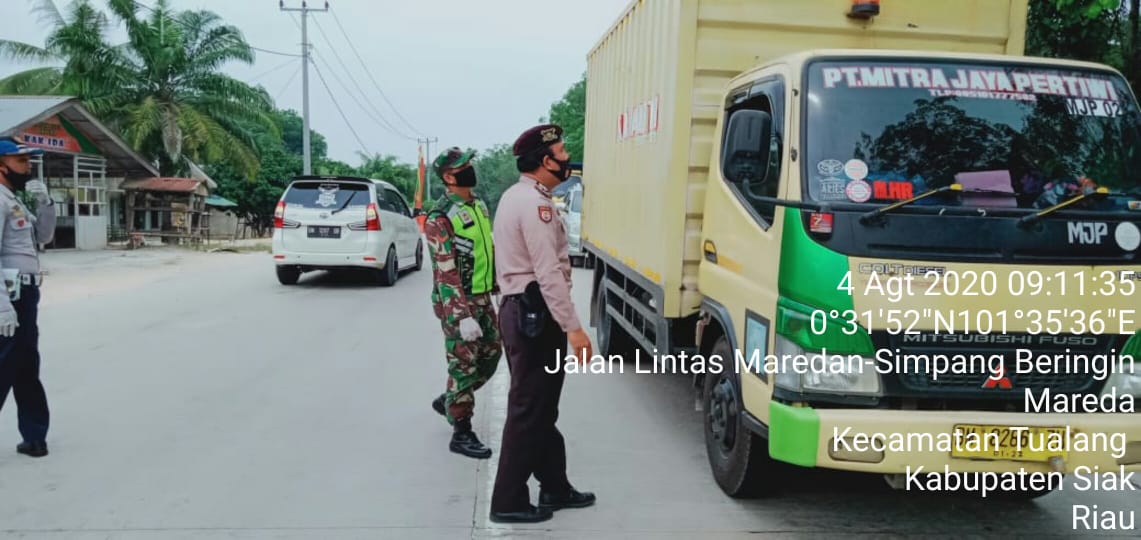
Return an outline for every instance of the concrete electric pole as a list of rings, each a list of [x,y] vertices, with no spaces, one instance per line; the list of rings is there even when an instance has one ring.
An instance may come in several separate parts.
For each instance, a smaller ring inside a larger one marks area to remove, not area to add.
[[[301,1],[301,8],[286,8],[284,0],[279,0],[279,7],[282,12],[301,12],[302,52],[302,56],[303,116],[303,175],[312,175],[311,158],[311,147],[309,113],[309,81],[308,70],[310,59],[307,32],[307,16],[309,12],[327,12],[329,8],[328,0],[324,1],[324,8],[309,8],[305,0]]]
[[[431,143],[438,142],[438,138],[433,137],[431,138],[419,138],[417,141],[426,145],[425,156],[425,160],[428,165],[425,175],[425,200],[428,201],[432,200],[431,198],[430,179],[432,175],[430,172],[430,165],[435,158],[435,157],[431,152]]]

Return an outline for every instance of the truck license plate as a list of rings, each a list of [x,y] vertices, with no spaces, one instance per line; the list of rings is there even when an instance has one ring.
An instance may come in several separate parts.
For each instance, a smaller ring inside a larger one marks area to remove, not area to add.
[[[951,457],[958,458],[993,460],[1005,460],[1039,462],[1047,462],[1054,457],[1068,458],[1068,452],[1053,451],[1049,448],[1059,446],[1049,442],[1056,440],[1064,441],[1066,434],[1066,427],[1031,427],[1025,430],[1015,430],[1008,426],[961,424],[956,424],[953,429],[961,435],[961,448],[952,447]],[[967,443],[968,438],[980,437],[978,443]]]
[[[341,234],[341,228],[337,226],[308,226],[307,231],[308,238],[340,238]]]

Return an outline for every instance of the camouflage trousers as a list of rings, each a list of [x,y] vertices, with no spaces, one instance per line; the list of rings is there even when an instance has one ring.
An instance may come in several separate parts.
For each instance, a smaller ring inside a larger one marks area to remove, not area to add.
[[[490,294],[471,296],[469,305],[472,315],[478,321],[483,336],[474,341],[464,341],[459,330],[459,321],[451,323],[444,319],[442,325],[444,333],[448,375],[445,404],[449,423],[453,424],[458,420],[468,419],[472,417],[475,403],[474,392],[480,388],[489,380],[496,370],[502,353],[502,346],[498,329],[497,317]]]

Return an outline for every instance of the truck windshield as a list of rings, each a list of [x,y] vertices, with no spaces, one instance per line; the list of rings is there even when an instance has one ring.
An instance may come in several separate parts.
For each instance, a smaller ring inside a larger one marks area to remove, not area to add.
[[[805,197],[809,200],[882,204],[905,200],[929,190],[959,182],[964,189],[915,202],[915,206],[932,204],[1035,209],[1047,208],[1091,188],[1105,187],[1115,196],[1093,197],[1076,205],[1075,209],[1114,212],[1141,211],[1141,152],[1137,106],[1126,82],[1114,73],[998,63],[978,64],[866,60],[857,62],[814,62],[808,71]]]

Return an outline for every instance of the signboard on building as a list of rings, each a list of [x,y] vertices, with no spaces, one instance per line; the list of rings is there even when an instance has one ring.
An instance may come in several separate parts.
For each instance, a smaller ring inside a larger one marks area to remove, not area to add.
[[[56,115],[45,120],[29,126],[24,129],[21,135],[27,144],[48,150],[72,153],[94,153],[94,146],[88,141],[70,123]]]

